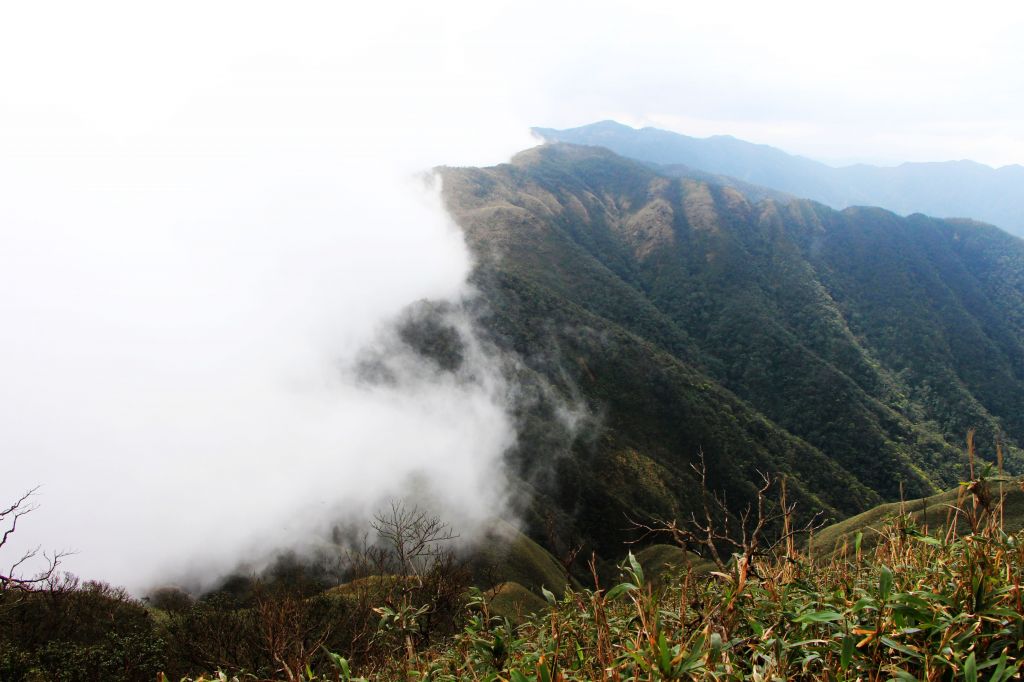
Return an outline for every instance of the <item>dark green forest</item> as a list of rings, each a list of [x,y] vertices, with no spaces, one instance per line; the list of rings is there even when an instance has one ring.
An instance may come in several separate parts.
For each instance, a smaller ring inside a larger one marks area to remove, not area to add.
[[[712,484],[740,505],[751,498],[757,470],[786,475],[801,506],[842,517],[900,497],[924,496],[956,484],[964,473],[963,437],[976,427],[979,442],[1001,442],[1009,472],[1022,471],[1024,387],[1024,243],[992,226],[861,208],[836,211],[810,201],[749,196],[738,188],[653,169],[600,148],[555,144],[529,150],[497,168],[444,168],[445,198],[479,260],[474,280],[482,294],[482,325],[496,345],[518,354],[526,368],[593,417],[560,455],[542,438],[544,417],[526,409],[516,463],[528,483],[539,476],[534,505],[556,507],[580,535],[600,550],[612,550],[622,539],[616,532],[625,513],[684,517],[692,508],[692,462],[703,451]]]

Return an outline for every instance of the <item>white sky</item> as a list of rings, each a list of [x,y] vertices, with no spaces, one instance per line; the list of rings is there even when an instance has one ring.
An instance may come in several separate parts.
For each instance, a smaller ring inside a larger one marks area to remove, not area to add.
[[[547,118],[568,122],[593,120],[596,110],[629,123],[662,127],[697,136],[728,134],[818,158],[864,158],[884,161],[970,159],[994,165],[1024,163],[1024,4],[1007,2],[738,2],[641,4],[642,9],[625,15],[595,10],[588,16],[604,16],[590,25],[582,18],[570,39],[571,49],[553,56],[548,91],[563,93]]]
[[[286,519],[314,517],[343,491],[351,508],[366,507],[408,475],[459,486],[460,513],[476,519],[499,497],[492,474],[510,437],[498,380],[468,388],[412,375],[402,391],[377,393],[331,382],[332,368],[372,341],[398,309],[422,297],[459,299],[470,263],[463,243],[430,194],[414,188],[410,176],[434,164],[493,164],[532,144],[528,126],[568,127],[607,118],[697,135],[728,134],[823,159],[926,160],[969,158],[995,165],[1024,162],[1024,12],[1013,3],[857,2],[452,3],[38,2],[0,4],[0,413],[1,501],[41,482],[43,506],[19,534],[32,543],[80,549],[72,569],[136,585],[192,557],[231,556],[262,537],[286,538],[299,532]]]
[[[433,141],[419,144],[425,163],[478,162],[466,150],[487,149],[494,143],[477,139],[496,125],[456,114],[456,110],[502,112],[505,124],[563,127],[612,116],[634,124],[659,125],[692,135],[730,134],[818,157],[865,157],[892,160],[973,159],[993,165],[1024,162],[1024,6],[1014,2],[902,2],[644,2],[546,3],[530,2],[338,3],[182,2],[163,5],[148,3],[7,3],[0,11],[0,49],[4,55],[1,129],[7,143],[36,150],[42,138],[63,149],[78,142],[83,128],[119,137],[184,124],[188,104],[233,81],[233,89],[197,117],[204,117],[229,99],[283,98],[301,91],[324,104],[331,120],[307,121],[314,112],[280,112],[268,127],[319,126],[322,133],[352,115],[352,124],[370,125],[373,120],[392,129],[396,141],[430,127]],[[443,103],[449,114],[447,122],[428,121],[422,105]]]

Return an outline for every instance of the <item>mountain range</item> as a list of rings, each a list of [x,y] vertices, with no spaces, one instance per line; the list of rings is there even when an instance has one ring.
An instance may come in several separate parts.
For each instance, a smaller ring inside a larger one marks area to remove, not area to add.
[[[490,342],[517,359],[519,444],[508,460],[522,491],[526,531],[549,546],[577,541],[607,556],[618,556],[633,519],[684,518],[699,508],[699,482],[692,465],[704,458],[709,486],[739,508],[754,498],[762,471],[787,477],[791,497],[807,512],[821,510],[837,520],[901,497],[923,497],[957,484],[967,475],[963,439],[973,427],[984,459],[995,463],[998,440],[1008,472],[1024,472],[1024,259],[1024,242],[991,225],[858,207],[837,209],[708,173],[638,162],[603,148],[556,143],[524,151],[505,164],[487,168],[441,168],[445,201],[477,259],[473,282],[480,292],[480,322]]]
[[[823,203],[837,209],[858,205],[878,206],[905,215],[919,212],[938,217],[969,217],[997,225],[1019,236],[1024,236],[1024,165],[1011,165],[996,169],[971,161],[951,161],[931,163],[905,163],[891,168],[861,164],[837,168],[765,145],[753,144],[726,135],[700,139],[654,128],[635,129],[612,121],[603,122],[565,130],[535,127],[534,132],[545,140],[604,147],[629,158],[665,166],[682,165],[692,170],[722,175]]]

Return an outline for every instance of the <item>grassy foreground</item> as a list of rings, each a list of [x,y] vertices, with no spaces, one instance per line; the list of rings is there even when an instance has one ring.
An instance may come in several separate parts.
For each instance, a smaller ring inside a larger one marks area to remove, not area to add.
[[[1021,679],[1024,648],[1024,607],[1021,594],[1024,532],[1004,533],[998,493],[975,486],[957,512],[962,522],[931,533],[908,512],[898,511],[877,529],[878,537],[868,550],[863,533],[857,533],[836,552],[814,558],[790,548],[776,556],[752,556],[744,571],[742,557],[723,571],[674,570],[657,589],[632,553],[622,565],[623,581],[607,590],[568,589],[560,600],[545,590],[547,605],[518,625],[506,615],[496,614],[487,594],[475,591],[468,601],[464,627],[453,636],[422,651],[401,651],[372,669],[353,671],[343,657],[331,653],[318,673],[308,669],[294,680],[457,680],[553,682],[557,680],[998,680]]]

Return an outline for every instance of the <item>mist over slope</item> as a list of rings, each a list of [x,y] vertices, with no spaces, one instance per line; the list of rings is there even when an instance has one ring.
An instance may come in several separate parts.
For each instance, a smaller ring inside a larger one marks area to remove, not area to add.
[[[905,215],[918,212],[934,216],[973,218],[997,225],[1019,236],[1024,235],[1024,166],[1016,165],[994,168],[970,161],[952,161],[929,163],[905,163],[891,168],[860,164],[837,168],[765,145],[753,144],[727,135],[701,139],[649,127],[637,130],[610,120],[565,130],[534,128],[535,132],[546,140],[605,147],[626,157],[663,165],[683,165],[695,170],[730,176],[740,180],[821,202],[838,209],[856,205],[877,206]]]
[[[503,452],[515,441],[501,366],[476,340],[469,318],[471,255],[422,172],[440,158],[479,163],[501,160],[530,140],[525,128],[510,116],[502,93],[482,93],[451,49],[477,30],[428,9],[365,8],[356,21],[350,9],[316,1],[291,7],[185,3],[169,8],[117,5],[12,8],[4,17],[0,58],[26,67],[0,72],[0,425],[5,471],[0,480],[0,499],[7,503],[38,484],[38,510],[25,519],[4,549],[3,559],[31,547],[75,550],[61,568],[138,590],[187,570],[206,582],[246,561],[258,566],[273,551],[321,542],[339,517],[363,520],[389,497],[432,498],[464,535],[504,505]],[[424,299],[445,303],[444,327],[465,346],[463,364],[441,369],[412,350],[397,328],[410,308]],[[376,382],[357,371],[368,351],[387,350]],[[391,42],[417,44],[415,59],[387,48]],[[407,116],[409,100],[419,100],[415,120]]]
[[[520,353],[530,368],[578,395],[598,419],[590,440],[577,440],[570,455],[551,460],[543,442],[521,427],[516,465],[526,472],[545,466],[554,471],[538,500],[562,511],[591,542],[610,550],[625,536],[626,516],[685,516],[697,501],[691,463],[704,451],[712,484],[738,506],[751,497],[758,469],[787,475],[803,507],[844,515],[905,495],[925,495],[959,482],[963,471],[962,441],[969,427],[979,428],[979,444],[1002,438],[1011,470],[1021,470],[1024,423],[1017,407],[1024,402],[1024,244],[1000,230],[980,223],[899,216],[880,209],[833,210],[810,201],[753,200],[733,187],[665,174],[602,149],[559,144],[534,148],[495,168],[445,168],[445,199],[479,261],[473,278],[491,307],[487,325],[498,344]]]

